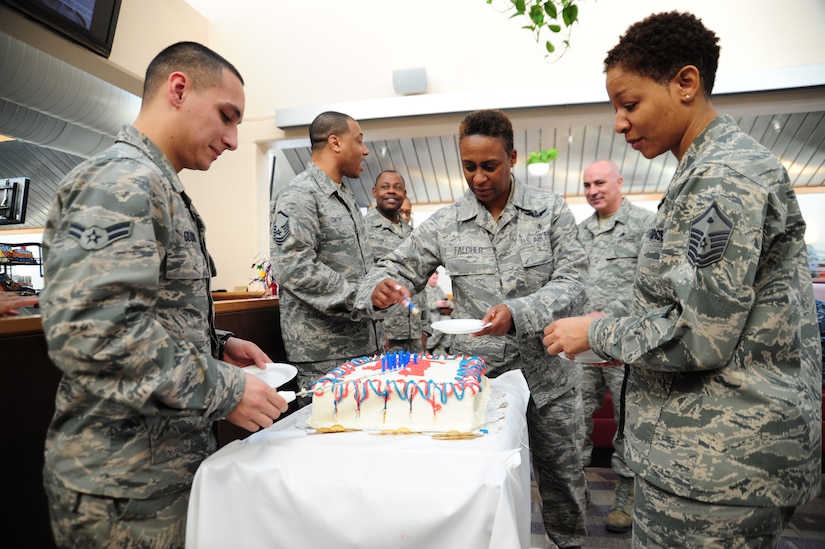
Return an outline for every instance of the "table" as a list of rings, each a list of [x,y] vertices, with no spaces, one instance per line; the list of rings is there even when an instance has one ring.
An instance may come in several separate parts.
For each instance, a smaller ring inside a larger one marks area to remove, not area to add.
[[[491,381],[491,414],[499,418],[485,425],[489,433],[474,439],[438,440],[426,435],[382,435],[359,431],[323,434],[300,428],[307,407],[244,440],[233,441],[203,462],[194,479],[188,513],[186,544],[187,549],[283,547],[295,549],[318,548],[454,548],[458,547],[516,549],[530,547],[530,463],[526,416],[529,391],[521,371],[510,371]]]

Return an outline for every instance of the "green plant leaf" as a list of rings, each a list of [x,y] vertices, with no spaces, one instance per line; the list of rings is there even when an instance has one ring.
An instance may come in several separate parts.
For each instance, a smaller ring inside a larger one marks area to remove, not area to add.
[[[505,11],[509,12],[509,19],[523,16],[530,22],[520,27],[530,31],[533,35],[538,45],[542,40],[542,34],[549,33],[556,35],[566,31],[562,37],[563,50],[554,57],[559,58],[570,48],[569,36],[572,31],[571,25],[578,20],[578,9],[577,2],[582,0],[502,0],[507,7]],[[556,46],[549,40],[545,40],[544,45],[547,57],[556,52]],[[557,21],[561,10],[562,24]],[[488,5],[492,4],[493,0],[485,0]]]
[[[545,149],[545,150],[529,152],[527,160],[527,164],[540,163],[549,163],[555,160],[558,154],[558,150],[553,148]],[[548,47],[552,47],[552,44],[548,43]]]
[[[544,13],[542,9],[538,6],[533,5],[530,9],[530,18],[533,23],[538,26],[542,26],[544,23]]]
[[[574,4],[570,4],[563,8],[562,15],[563,20],[566,26],[570,26],[577,20],[578,12],[578,6]]]

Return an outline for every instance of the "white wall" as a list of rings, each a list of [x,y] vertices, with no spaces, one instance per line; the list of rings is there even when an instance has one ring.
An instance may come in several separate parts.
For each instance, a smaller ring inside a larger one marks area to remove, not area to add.
[[[265,0],[212,0],[210,43],[235,62],[248,77],[248,115],[273,117],[274,109],[393,97],[392,70],[423,66],[427,69],[431,93],[450,93],[580,83],[604,88],[602,66],[605,54],[629,25],[651,13],[676,9],[693,11],[721,37],[722,55],[718,75],[825,62],[825,3],[820,0],[787,0],[779,11],[775,0],[693,0],[688,4],[678,0],[580,0],[580,15],[571,37],[572,47],[557,63],[549,62],[529,32],[520,28],[524,22],[499,12],[505,3],[495,0],[491,6],[484,0],[314,0],[308,3]],[[205,0],[189,0],[196,5]]]

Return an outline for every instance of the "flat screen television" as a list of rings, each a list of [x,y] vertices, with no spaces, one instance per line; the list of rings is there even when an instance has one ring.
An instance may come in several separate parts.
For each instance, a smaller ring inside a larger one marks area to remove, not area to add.
[[[31,180],[22,176],[15,178],[0,178],[0,225],[20,224],[25,223],[26,212],[28,197],[28,187]]]
[[[1,4],[6,4],[73,41],[104,57],[108,57],[111,52],[120,6],[122,0],[0,0]]]

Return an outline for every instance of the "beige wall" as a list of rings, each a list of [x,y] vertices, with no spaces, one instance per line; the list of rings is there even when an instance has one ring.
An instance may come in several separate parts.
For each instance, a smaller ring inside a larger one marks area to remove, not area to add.
[[[270,144],[284,138],[305,138],[305,129],[282,131],[276,126],[275,109],[317,106],[317,112],[330,105],[346,112],[347,102],[393,98],[392,70],[426,66],[431,93],[452,96],[496,89],[509,97],[545,91],[551,99],[556,88],[581,86],[603,90],[602,62],[606,52],[630,24],[653,12],[686,8],[685,2],[674,0],[582,0],[570,51],[557,62],[548,61],[529,33],[497,10],[503,6],[499,0],[488,6],[485,0],[324,0],[289,2],[282,0],[214,0],[215,9],[207,21],[182,0],[123,0],[110,66],[127,75],[141,75],[152,56],[170,42],[190,39],[207,43],[236,65],[246,80],[247,106],[237,151],[225,155],[206,173],[184,172],[181,177],[208,226],[208,243],[220,271],[214,287],[229,289],[245,285],[256,274],[250,266],[255,258],[268,256],[268,199],[270,170],[267,154]],[[722,55],[718,78],[734,80],[766,69],[825,64],[825,3],[821,0],[789,0],[780,6],[773,0],[693,0],[688,7],[721,36]],[[362,122],[367,139],[444,127],[455,130],[456,115],[428,119]],[[397,105],[407,105],[416,98],[397,98]]]
[[[421,66],[427,67],[431,93],[475,92],[481,89],[505,89],[583,83],[603,88],[602,60],[628,25],[655,11],[690,9],[722,38],[720,73],[746,72],[750,70],[825,63],[825,3],[821,0],[788,0],[778,5],[774,0],[603,0],[580,0],[580,21],[575,28],[570,51],[559,61],[551,64],[528,32],[519,28],[523,23],[498,12],[503,1],[467,0],[314,0],[310,2],[289,2],[281,0],[216,1],[219,10],[212,22],[210,43],[239,64],[249,78],[249,105],[253,116],[270,116],[278,108],[393,97],[392,70]]]
[[[183,0],[122,0],[115,38],[109,60],[112,64],[137,77],[141,83],[147,66],[155,54],[170,44],[178,41],[187,40],[209,43],[210,24],[206,19]],[[137,95],[141,95],[141,89],[130,90]]]

